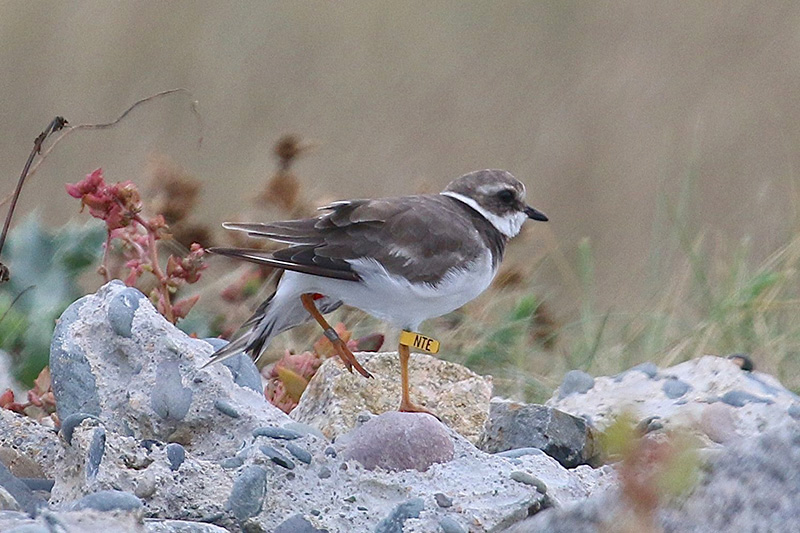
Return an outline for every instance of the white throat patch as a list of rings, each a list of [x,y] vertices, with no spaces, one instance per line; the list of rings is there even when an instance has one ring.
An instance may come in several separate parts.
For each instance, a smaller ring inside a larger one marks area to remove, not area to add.
[[[516,236],[519,232],[523,224],[528,217],[525,213],[520,212],[501,217],[495,214],[489,212],[481,206],[473,199],[465,196],[461,194],[449,191],[445,191],[440,194],[453,198],[469,206],[478,212],[496,228],[501,233],[509,238]]]

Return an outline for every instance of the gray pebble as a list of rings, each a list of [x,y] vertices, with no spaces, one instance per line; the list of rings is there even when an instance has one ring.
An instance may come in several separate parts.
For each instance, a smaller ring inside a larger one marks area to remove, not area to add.
[[[636,426],[637,434],[644,435],[664,428],[664,426],[660,416],[654,415],[641,420]]]
[[[53,479],[41,478],[26,478],[18,477],[31,491],[39,491],[48,492],[52,491],[55,482]]]
[[[278,465],[291,470],[295,468],[294,462],[289,459],[274,448],[270,446],[265,445],[261,445],[259,448],[261,452],[265,455],[274,463]]]
[[[722,402],[735,407],[741,407],[749,403],[763,403],[770,404],[774,403],[771,399],[760,397],[745,391],[739,390],[733,390],[725,393],[720,399]]]
[[[293,440],[302,437],[302,436],[299,432],[289,429],[281,427],[269,427],[264,427],[256,428],[252,433],[254,437],[263,436],[276,439],[289,440]]]
[[[793,403],[793,404],[789,406],[788,411],[789,416],[793,418],[794,419],[800,419],[800,404],[796,403]]]
[[[321,530],[316,528],[301,515],[298,514],[291,517],[280,524],[273,530],[273,533],[320,533],[324,532],[327,533],[327,530]]]
[[[37,514],[37,510],[47,506],[47,502],[33,493],[24,483],[12,474],[4,464],[0,461],[0,485],[16,502],[19,507],[24,511],[32,515]]]
[[[141,499],[149,499],[156,493],[157,489],[156,481],[154,476],[145,475],[138,481],[134,490],[134,494]]]
[[[63,419],[61,423],[60,433],[64,438],[66,442],[70,445],[75,428],[79,426],[84,419],[92,419],[99,422],[99,417],[86,413],[79,412],[70,415]]]
[[[691,389],[691,386],[687,383],[676,378],[670,378],[665,380],[662,386],[662,390],[667,397],[671,399],[678,399]]]
[[[233,405],[229,402],[225,400],[221,399],[217,399],[214,403],[214,407],[219,411],[228,416],[232,418],[239,418],[241,415]]]
[[[226,458],[219,462],[219,464],[222,468],[229,469],[234,469],[240,467],[244,464],[244,458],[240,456],[236,456],[232,457]]]
[[[391,513],[378,524],[374,533],[402,533],[403,529],[403,525],[408,518],[419,518],[420,514],[424,508],[424,502],[422,498],[414,498],[396,506]]]
[[[93,479],[97,474],[105,451],[106,435],[105,429],[103,427],[99,427],[94,430],[88,452],[87,457],[86,472],[88,479]]]
[[[326,466],[324,466],[319,469],[318,473],[318,477],[321,479],[326,479],[331,477],[332,473],[330,469]]]
[[[185,459],[185,449],[181,444],[177,443],[171,443],[166,446],[166,454],[170,465],[170,469],[173,471],[177,471]]]
[[[126,492],[114,490],[105,490],[90,494],[76,501],[72,504],[71,509],[75,511],[87,509],[91,509],[103,512],[118,510],[127,511],[133,511],[141,509],[143,507],[141,500],[134,495]]]
[[[547,490],[546,484],[534,476],[526,472],[522,471],[513,471],[510,475],[511,479],[518,482],[528,485],[533,486],[542,494],[546,494]]]
[[[639,371],[645,374],[651,379],[656,377],[658,373],[658,367],[652,362],[647,362],[634,366],[628,371]]]
[[[434,494],[434,498],[438,506],[442,508],[447,508],[451,507],[453,503],[452,499],[443,493],[439,492],[439,493]]]
[[[261,510],[266,496],[267,486],[267,472],[264,468],[254,465],[250,465],[244,469],[234,482],[233,487],[228,502],[228,506],[237,520],[242,521],[258,514]]]
[[[579,370],[573,370],[566,373],[562,382],[559,388],[559,398],[563,398],[574,393],[584,393],[590,390],[594,385],[594,378],[587,373]]]
[[[324,451],[325,456],[330,456],[328,457],[337,458],[337,454],[336,450],[332,446],[328,446]]]
[[[75,341],[69,333],[69,326],[79,318],[79,311],[90,296],[87,296],[75,302],[64,311],[55,327],[50,348],[50,367],[52,379],[52,386],[56,401],[58,418],[63,421],[73,413],[85,413],[91,415],[99,415],[101,411],[95,376],[83,350]]]
[[[191,404],[193,394],[191,389],[183,386],[178,361],[162,361],[158,366],[154,388],[151,392],[151,406],[157,415],[163,419],[175,421],[182,420],[188,412]]]
[[[291,443],[287,443],[286,448],[295,458],[302,462],[306,464],[310,464],[312,460],[312,455],[306,450],[302,448],[294,443],[290,442]]]
[[[108,320],[112,329],[117,335],[128,338],[132,337],[132,323],[135,312],[138,308],[140,299],[145,297],[143,293],[136,289],[131,287],[127,287],[116,294],[111,300],[108,307]]]
[[[260,394],[263,394],[263,387],[260,374],[258,369],[249,356],[242,352],[222,362],[223,365],[231,372],[234,382],[241,387],[250,389]],[[216,351],[222,348],[229,343],[223,339],[215,338],[205,338],[203,340],[212,346]]]
[[[439,525],[443,533],[468,533],[468,530],[462,526],[454,519],[448,516],[445,516],[439,520]]]
[[[517,448],[500,452],[498,452],[494,455],[502,457],[511,458],[517,458],[528,455],[545,455],[545,452],[540,449],[531,447],[523,447],[521,448]]]

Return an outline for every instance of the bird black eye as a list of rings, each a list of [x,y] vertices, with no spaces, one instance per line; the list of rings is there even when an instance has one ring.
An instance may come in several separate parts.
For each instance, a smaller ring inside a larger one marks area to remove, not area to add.
[[[516,198],[513,190],[507,189],[503,189],[496,194],[497,198],[502,202],[507,204],[512,202]]]

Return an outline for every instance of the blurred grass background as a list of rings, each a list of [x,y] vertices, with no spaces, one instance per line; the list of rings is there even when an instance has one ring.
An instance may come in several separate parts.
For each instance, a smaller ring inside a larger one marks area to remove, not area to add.
[[[581,368],[595,374],[615,372],[649,359],[665,366],[703,353],[751,352],[758,368],[777,374],[789,387],[800,390],[797,313],[798,213],[796,155],[800,140],[800,5],[795,2],[600,2],[561,0],[549,2],[215,2],[207,1],[26,3],[0,0],[0,101],[3,195],[9,192],[36,135],[58,113],[75,123],[111,120],[137,99],[173,87],[186,87],[196,96],[204,119],[203,139],[185,98],[165,98],[138,110],[112,131],[77,133],[58,147],[23,192],[19,215],[36,210],[38,221],[58,228],[77,213],[77,205],[62,188],[102,165],[110,182],[131,179],[142,185],[153,179],[153,153],[183,168],[200,184],[192,219],[211,229],[210,241],[225,242],[221,220],[281,216],[281,210],[253,202],[275,170],[272,146],[280,136],[294,131],[315,146],[293,166],[309,204],[337,198],[385,196],[436,191],[463,172],[490,167],[506,168],[528,184],[530,202],[550,215],[551,223],[532,225],[513,245],[498,286],[459,312],[427,324],[425,330],[443,341],[446,356],[494,375],[500,392],[530,399],[546,397],[567,369]],[[214,313],[214,294],[232,283],[229,264],[216,263],[208,273],[198,312]],[[297,346],[318,332],[302,329],[275,344],[276,357],[284,346]],[[340,316],[367,333],[383,326],[346,311]],[[88,291],[97,278],[83,277]],[[243,318],[250,301],[240,303]]]

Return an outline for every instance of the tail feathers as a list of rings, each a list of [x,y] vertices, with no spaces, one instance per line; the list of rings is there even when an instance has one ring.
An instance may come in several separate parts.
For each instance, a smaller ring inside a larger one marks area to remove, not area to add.
[[[277,291],[261,304],[255,312],[242,326],[238,335],[228,344],[214,353],[209,361],[205,363],[203,367],[226,360],[242,352],[247,353],[254,361],[258,360],[268,346],[273,337],[287,330],[311,320],[311,316],[303,306],[299,296],[288,299],[278,297]],[[315,302],[320,312],[324,314],[331,312],[341,306],[343,302],[324,297]]]

